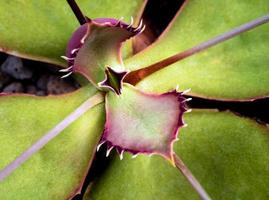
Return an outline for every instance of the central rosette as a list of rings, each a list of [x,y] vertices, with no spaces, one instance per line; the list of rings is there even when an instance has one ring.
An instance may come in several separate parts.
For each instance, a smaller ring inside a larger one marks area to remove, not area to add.
[[[124,41],[139,34],[144,30],[145,26],[143,26],[141,21],[137,27],[133,27],[132,23],[128,25],[122,21],[108,18],[101,18],[99,19],[89,20],[76,30],[69,42],[65,58],[69,64],[69,68],[61,70],[68,73],[77,72],[84,76],[98,89],[106,92],[106,120],[104,132],[99,146],[105,143],[107,144],[107,156],[114,147],[119,152],[122,158],[124,150],[134,154],[144,153],[149,154],[159,154],[173,162],[173,143],[177,137],[179,127],[183,126],[182,114],[187,110],[184,102],[186,101],[182,94],[176,90],[162,94],[151,94],[141,91],[129,84],[123,82],[124,77],[129,73],[125,69],[121,55],[121,47]]]
[[[108,18],[96,18],[98,19],[91,20],[79,27],[74,33],[70,40],[67,48],[66,57],[65,57],[69,63],[69,70],[73,72],[77,72],[83,75],[93,84],[98,88],[102,90],[109,89],[119,95],[121,92],[122,82],[127,72],[124,67],[121,56],[121,47],[123,42],[132,37],[142,32],[145,28],[141,21],[138,27],[132,27],[132,24],[129,25],[119,20]]]

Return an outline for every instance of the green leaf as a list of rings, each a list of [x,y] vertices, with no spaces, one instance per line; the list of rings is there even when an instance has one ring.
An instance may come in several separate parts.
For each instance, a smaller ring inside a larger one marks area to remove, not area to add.
[[[248,100],[268,96],[269,94],[269,69],[267,64],[269,61],[268,53],[269,49],[269,25],[265,24],[248,32],[242,34],[228,41],[206,50],[154,73],[140,82],[137,86],[144,90],[162,92],[172,88],[179,84],[180,89],[192,88],[191,95],[209,98],[214,98],[228,100]],[[255,1],[249,0],[240,0],[236,1],[230,0],[225,1],[205,0],[193,0],[188,2],[175,19],[170,29],[165,33],[161,37],[155,44],[126,61],[126,67],[131,70],[147,67],[151,64],[197,45],[242,24],[250,21],[266,14],[269,12],[269,2],[266,0]]]
[[[60,56],[64,55],[67,43],[72,34],[79,25],[71,9],[65,0],[37,0],[14,0],[12,1],[0,1],[0,50],[12,54],[31,59],[58,64],[65,66],[65,61],[60,58]],[[139,0],[135,1],[131,0],[117,0],[113,1],[105,0],[101,1],[97,0],[77,0],[78,4],[86,15],[92,18],[103,17],[109,17],[116,18],[125,17],[125,21],[129,21],[131,16],[136,18],[140,15],[139,11],[144,5],[144,0]],[[130,44],[127,51],[130,52]]]
[[[221,112],[205,110],[191,112],[185,115],[185,119],[189,126],[180,132],[179,141],[175,143],[175,150],[212,198],[213,199],[227,200],[240,199],[268,199],[269,192],[268,188],[269,180],[269,133],[268,128],[258,124],[251,120],[242,118],[228,112]],[[182,175],[171,165],[159,156],[154,156],[150,157],[141,155],[134,159],[129,155],[124,155],[124,159],[121,162],[118,157],[111,160],[111,163],[99,179],[90,186],[89,193],[85,199],[103,200],[110,199],[126,199],[130,200],[134,199],[145,200],[163,199],[176,200],[182,199],[187,200],[199,199],[199,197]]]
[[[12,200],[17,199],[66,199],[79,192],[81,186],[95,153],[95,149],[102,133],[104,121],[104,105],[98,105],[91,109],[66,129],[56,138],[48,143],[48,144],[0,183],[0,199]],[[74,110],[82,103],[96,92],[96,90],[85,88],[69,94],[57,96],[39,97],[22,95],[0,96],[0,114],[1,118],[0,125],[0,170],[5,167],[25,150]]]

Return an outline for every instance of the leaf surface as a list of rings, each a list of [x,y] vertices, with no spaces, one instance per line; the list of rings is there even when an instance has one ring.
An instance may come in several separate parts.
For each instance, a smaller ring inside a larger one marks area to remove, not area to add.
[[[78,72],[85,76],[91,83],[98,87],[104,84],[104,87],[109,87],[119,93],[122,86],[122,80],[127,72],[125,71],[122,60],[121,51],[122,44],[127,40],[143,31],[142,26],[134,27],[130,24],[127,24],[121,21],[109,18],[99,18],[83,24],[73,35],[68,45],[68,51],[67,56],[69,60],[69,66],[73,72]],[[73,50],[77,51],[76,53],[72,53]]]
[[[267,55],[269,51],[269,24],[265,24],[259,27],[235,37],[230,40],[173,64],[168,67],[154,73],[138,83],[138,87],[144,90],[162,92],[169,90],[179,84],[181,90],[192,88],[191,95],[212,99],[235,100],[249,100],[264,97],[269,95],[269,70],[268,66],[269,58]],[[126,61],[126,67],[131,70],[146,67],[163,59],[190,48],[243,24],[269,13],[269,2],[266,0],[255,1],[249,0],[241,0],[237,1],[229,0],[225,1],[205,0],[190,0],[185,6],[175,19],[168,30],[161,37],[156,43]]]
[[[184,101],[185,100],[180,93],[173,91],[158,95],[154,94],[145,93],[128,84],[123,84],[123,93],[119,96],[112,92],[107,93],[106,98],[106,120],[104,133],[100,142],[107,142],[108,149],[115,147],[118,152],[128,151],[134,154],[142,153],[151,154],[159,154],[173,162],[173,144],[177,136],[178,129],[183,126],[182,114],[187,110]]]
[[[70,197],[80,190],[81,185],[87,173],[87,171],[95,153],[95,149],[103,130],[104,118],[104,106],[101,104],[94,107],[88,111],[67,128],[58,136],[54,139],[5,179],[0,184],[0,199],[14,200],[17,199],[66,199]],[[44,134],[56,125],[88,98],[94,94],[96,90],[85,88],[72,93],[64,95],[43,97],[15,95],[0,97],[0,170],[6,166],[41,137]]]
[[[267,199],[269,194],[268,186],[269,182],[269,133],[268,128],[258,124],[251,120],[239,117],[228,112],[221,112],[205,110],[197,110],[185,115],[185,121],[189,124],[186,129],[181,130],[179,137],[179,141],[175,143],[175,150],[189,168],[211,197],[213,199],[229,200],[236,199]],[[173,200],[188,200],[199,199],[199,197],[182,175],[171,165],[159,156],[154,156],[150,157],[141,155],[132,160],[130,155],[126,154],[121,162],[118,156],[112,158],[110,164],[101,177],[88,188],[88,192],[85,199],[104,200],[108,199],[151,200],[158,199],[162,200],[166,199]]]

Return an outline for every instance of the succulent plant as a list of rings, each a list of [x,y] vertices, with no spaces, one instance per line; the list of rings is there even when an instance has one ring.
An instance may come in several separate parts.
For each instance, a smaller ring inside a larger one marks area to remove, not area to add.
[[[0,2],[0,50],[6,53],[29,59],[51,63],[61,66],[64,78],[74,73],[83,86],[75,92],[62,95],[41,97],[21,94],[0,94],[0,147],[1,151],[0,168],[0,199],[70,199],[81,193],[82,187],[88,187],[81,198],[86,199],[195,199],[265,199],[269,197],[268,182],[269,140],[267,127],[252,120],[235,115],[229,111],[223,112],[216,110],[196,110],[189,112],[186,103],[190,96],[229,102],[251,101],[268,97],[269,83],[268,57],[269,31],[269,4],[266,0],[252,1],[239,0],[235,1],[187,0],[158,40],[145,49],[134,55],[132,51],[133,39],[143,32],[145,28],[140,18],[147,1],[142,0],[88,1],[58,1],[44,1],[17,0],[10,2]],[[106,149],[105,157],[110,155],[110,161],[101,174],[88,174],[88,172],[99,149]],[[85,182],[87,174],[94,177],[90,183]],[[119,17],[131,18],[129,23]],[[188,124],[188,128],[180,129]],[[73,11],[68,6],[68,2]]]

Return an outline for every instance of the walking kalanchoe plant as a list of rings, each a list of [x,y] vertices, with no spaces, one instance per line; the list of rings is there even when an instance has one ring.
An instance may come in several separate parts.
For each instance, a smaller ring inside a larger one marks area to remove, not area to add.
[[[122,44],[126,40],[139,34],[145,29],[141,21],[137,27],[133,27],[132,20],[131,24],[127,24],[119,20],[108,18],[91,19],[82,15],[78,7],[73,0],[69,0],[70,5],[78,19],[81,25],[74,33],[67,46],[66,56],[62,56],[68,63],[69,67],[60,71],[66,73],[62,78],[69,76],[73,72],[78,72],[85,76],[97,89],[106,91],[105,97],[106,117],[104,132],[99,145],[97,147],[98,150],[102,144],[107,143],[107,157],[114,147],[122,160],[124,151],[128,151],[135,156],[142,153],[147,154],[157,154],[161,155],[175,165],[173,148],[173,144],[177,138],[178,129],[184,125],[182,117],[187,110],[185,103],[188,99],[183,98],[183,93],[176,90],[162,94],[153,94],[145,93],[126,83],[122,82],[127,73],[124,67],[120,52]],[[38,143],[34,146],[36,149],[28,152],[17,159],[22,163],[22,158],[28,157],[45,144]],[[12,171],[11,168],[6,168],[7,173],[0,173],[2,179]],[[19,167],[15,159],[15,166]],[[46,142],[50,141],[47,138]]]
[[[107,149],[107,157],[114,147],[122,160],[124,151],[130,152],[135,157],[139,154],[145,154],[149,155],[156,154],[160,155],[167,159],[180,170],[186,177],[202,199],[211,199],[174,151],[173,144],[177,139],[178,129],[184,125],[182,117],[184,113],[188,111],[185,102],[189,100],[183,96],[188,90],[181,92],[174,84],[174,89],[170,91],[161,93],[144,91],[141,86],[142,81],[151,74],[189,56],[201,51],[269,21],[269,16],[267,15],[250,22],[205,42],[188,50],[165,59],[159,59],[147,65],[138,65],[133,66],[133,60],[140,56],[135,56],[127,60],[127,68],[123,63],[120,51],[123,43],[127,40],[141,33],[145,28],[141,20],[136,27],[132,18],[130,24],[111,18],[101,18],[91,19],[83,15],[75,1],[67,0],[73,10],[81,26],[75,31],[67,46],[66,55],[61,57],[68,61],[68,67],[59,71],[66,73],[63,78],[68,76],[75,71],[81,74],[100,91],[86,101],[34,144],[20,156],[0,171],[0,180],[8,184],[9,180],[7,176],[28,159],[32,155],[43,147],[73,122],[96,105],[105,101],[105,122],[103,132],[97,144],[93,145],[98,150],[102,145],[106,145]],[[247,122],[242,122],[242,126],[251,127]],[[96,91],[92,89],[84,88],[83,91]],[[61,198],[66,198],[65,194],[57,196]],[[75,192],[80,192],[81,184]],[[98,192],[98,186],[93,186]],[[80,148],[80,146],[75,146],[75,148]],[[69,189],[74,187],[74,183]],[[103,192],[100,197],[102,199]]]

